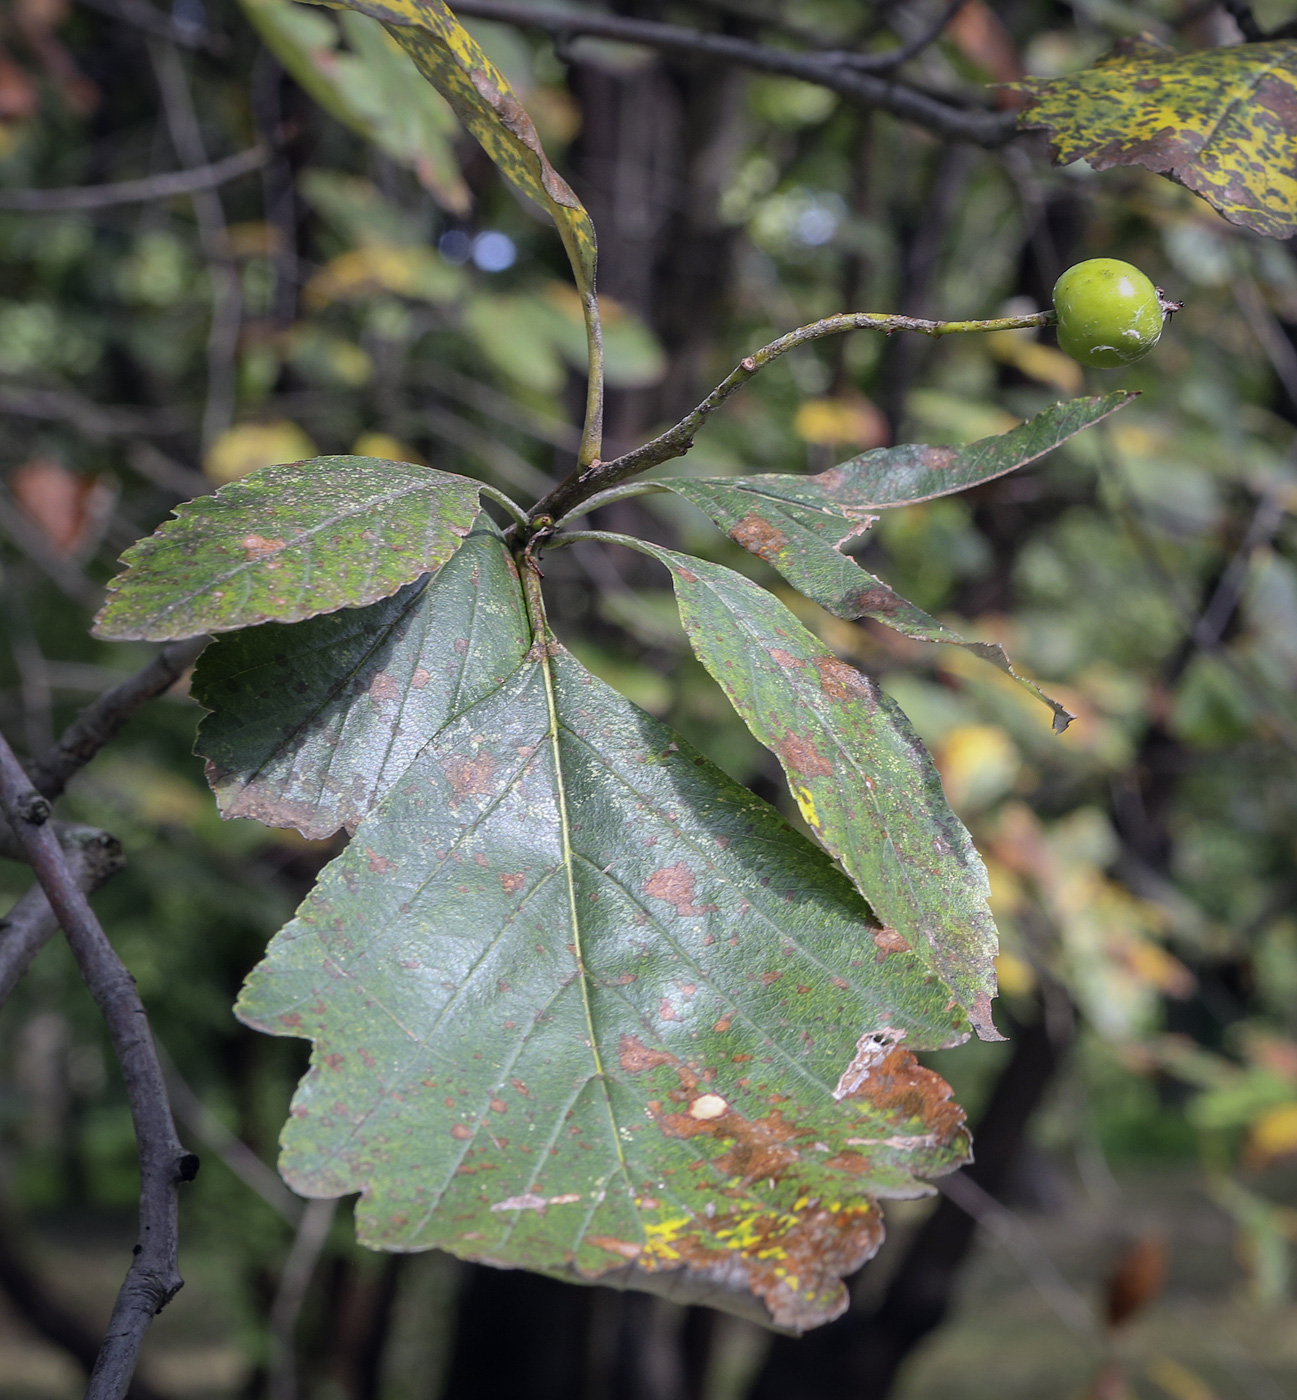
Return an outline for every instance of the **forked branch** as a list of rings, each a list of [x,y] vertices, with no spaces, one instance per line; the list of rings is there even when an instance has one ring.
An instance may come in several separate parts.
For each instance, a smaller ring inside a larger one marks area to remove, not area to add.
[[[731,396],[764,367],[792,349],[826,337],[857,330],[874,330],[889,334],[904,330],[937,338],[952,334],[1037,328],[1053,324],[1057,317],[1052,310],[1015,317],[962,321],[939,321],[879,313],[842,313],[793,330],[745,358],[702,402],[671,428],[650,441],[611,461],[594,463],[574,473],[534,506],[529,517],[533,527],[548,526],[596,494],[652,467],[688,453],[698,428]]]
[[[957,99],[944,100],[896,78],[890,71],[936,38],[939,31],[924,35],[922,44],[883,54],[860,55],[837,52],[801,52],[764,45],[750,40],[652,21],[591,12],[550,9],[519,0],[457,0],[453,9],[461,15],[500,21],[545,32],[560,39],[588,35],[696,56],[797,78],[832,90],[858,106],[881,109],[952,141],[962,141],[993,149],[1006,145],[1017,133],[1016,115],[960,106]]]

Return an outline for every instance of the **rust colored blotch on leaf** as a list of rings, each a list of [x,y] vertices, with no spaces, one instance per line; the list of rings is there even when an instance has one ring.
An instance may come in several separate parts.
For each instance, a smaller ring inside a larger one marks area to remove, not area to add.
[[[738,543],[750,552],[769,561],[775,560],[787,544],[787,536],[763,517],[755,513],[751,513],[730,529],[729,534]]]
[[[852,697],[866,701],[871,707],[877,702],[873,688],[867,679],[852,666],[831,656],[821,656],[816,659],[815,664],[820,675],[821,688],[825,694],[836,700],[845,701]]]
[[[396,699],[400,693],[400,688],[397,682],[389,673],[380,671],[374,678],[369,687],[369,695],[378,702]]]
[[[893,929],[884,927],[873,931],[873,940],[880,953],[884,957],[890,953],[910,951],[911,945],[899,932]]]
[[[808,777],[831,776],[834,771],[833,767],[815,747],[809,738],[789,731],[775,746],[775,750],[787,768]]]
[[[463,798],[472,795],[485,795],[491,792],[496,769],[495,758],[488,752],[483,752],[476,759],[456,756],[448,759],[445,764],[445,771],[455,798]]]
[[[521,873],[502,873],[498,876],[501,885],[505,892],[511,894],[516,893],[525,885],[525,876]]]
[[[715,905],[698,906],[694,902],[696,883],[694,874],[685,862],[679,862],[656,872],[645,881],[643,888],[645,893],[654,898],[660,899],[672,905],[679,917],[693,916],[712,911]]]
[[[637,1073],[667,1064],[676,1064],[676,1057],[667,1052],[652,1049],[646,1046],[636,1037],[625,1034],[620,1041],[619,1064],[628,1073]]]
[[[254,534],[249,534],[241,539],[240,544],[245,553],[247,560],[251,561],[263,558],[284,548],[285,542],[282,538],[267,538]]]

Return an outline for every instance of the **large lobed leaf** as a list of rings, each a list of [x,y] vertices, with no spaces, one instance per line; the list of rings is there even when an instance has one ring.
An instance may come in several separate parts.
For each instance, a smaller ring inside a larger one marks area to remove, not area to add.
[[[846,1305],[840,1278],[874,1253],[882,1234],[876,1197],[926,1191],[920,1180],[966,1161],[967,1138],[947,1087],[910,1052],[962,1040],[967,1025],[939,979],[882,927],[829,858],[680,739],[591,676],[542,631],[505,686],[493,688],[496,658],[465,650],[465,684],[490,692],[439,729],[367,817],[251,977],[237,1011],[252,1026],[316,1041],[285,1135],[282,1169],[297,1191],[319,1197],[361,1191],[357,1222],[363,1242],[384,1249],[444,1248],[464,1257],[713,1302],[797,1331],[831,1318]],[[517,589],[502,546],[484,531],[465,547],[481,551],[482,586]],[[463,638],[462,620],[440,629],[446,652]],[[256,710],[257,687],[228,701]],[[413,606],[432,609],[435,580]]]
[[[479,482],[410,464],[365,457],[337,456],[263,468],[204,497],[177,506],[175,517],[122,555],[127,569],[113,581],[94,630],[100,638],[162,641],[244,628],[271,620],[292,621],[376,601],[442,565],[462,543],[478,513]]]
[[[658,483],[693,502],[745,549],[766,561],[801,592],[840,618],[870,617],[916,639],[959,645],[994,663],[1050,706],[1060,733],[1073,716],[1016,672],[998,643],[969,641],[899,595],[840,551],[842,546],[865,532],[877,521],[877,510],[922,502],[992,480],[1039,459],[1066,440],[1134,400],[1136,394],[1120,391],[1100,398],[1083,398],[1057,404],[1007,433],[959,447],[910,444],[870,451],[815,476],[765,474],[749,477],[670,479]]]
[[[1171,177],[1201,196],[1228,219],[1268,236],[1287,239],[1297,233],[1297,41],[1258,42],[1183,54],[1143,40],[1129,40],[1085,72],[1054,79],[1032,78],[1013,85],[1028,95],[1029,104],[1018,119],[1023,128],[1047,128],[1058,163],[1084,158],[1097,169],[1137,164]]]
[[[721,685],[754,735],[778,757],[803,816],[829,851],[838,858],[885,928],[878,937],[896,948],[915,949],[943,979],[983,1040],[1002,1040],[991,1019],[997,933],[989,905],[989,881],[968,831],[949,808],[936,767],[899,707],[872,680],[832,654],[768,591],[732,570],[654,546],[641,546],[671,570],[682,621],[696,654]]]
[[[208,759],[207,773],[224,817],[253,817],[273,826],[292,826],[309,838],[324,838],[344,827],[350,832],[402,774],[426,741],[452,717],[501,685],[521,662],[530,640],[516,577],[492,523],[484,514],[456,554],[436,573],[367,608],[350,608],[295,624],[271,623],[218,638],[201,655],[191,693],[212,712],[200,727],[195,751]]]

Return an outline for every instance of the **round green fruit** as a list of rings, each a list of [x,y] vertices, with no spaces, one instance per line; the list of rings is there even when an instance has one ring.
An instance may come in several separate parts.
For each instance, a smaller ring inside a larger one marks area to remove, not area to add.
[[[1127,262],[1107,258],[1094,258],[1074,265],[1059,277],[1053,292],[1059,346],[1076,361],[1089,367],[1114,368],[1133,363],[1148,354],[1160,337],[1164,321],[1164,309],[1158,290],[1144,274]]]

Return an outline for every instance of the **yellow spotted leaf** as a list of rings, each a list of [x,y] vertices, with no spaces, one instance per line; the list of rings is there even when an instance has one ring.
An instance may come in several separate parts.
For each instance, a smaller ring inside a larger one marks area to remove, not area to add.
[[[547,159],[533,123],[506,80],[442,0],[312,0],[356,11],[379,20],[443,97],[507,179],[523,195],[537,202],[554,219],[571,263],[581,297],[587,332],[590,378],[586,431],[581,451],[583,465],[597,458],[600,445],[602,408],[602,344],[595,288],[596,240],[592,222],[584,206]]]
[[[1254,43],[1184,54],[1141,40],[1124,42],[1088,70],[1061,79],[1028,79],[1014,85],[1030,99],[1019,120],[1022,127],[1048,129],[1055,158],[1061,164],[1084,158],[1097,170],[1138,164],[1176,180],[1206,200],[1226,218],[1265,235],[1285,239],[1297,234],[1297,40]]]

